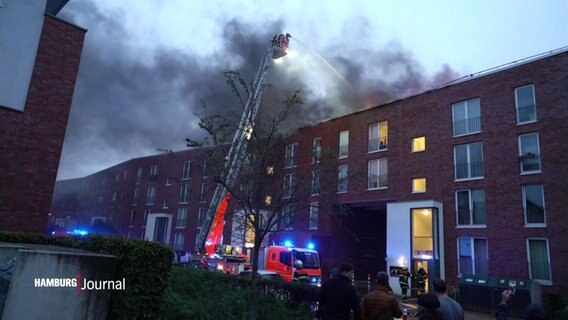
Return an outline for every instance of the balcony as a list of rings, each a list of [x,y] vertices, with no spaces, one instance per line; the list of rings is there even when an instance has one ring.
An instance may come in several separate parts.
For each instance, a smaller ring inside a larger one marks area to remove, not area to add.
[[[521,167],[521,171],[522,173],[531,172],[539,172],[541,169],[540,159],[540,155],[535,153],[534,153],[529,152],[522,155],[519,155],[519,159]]]

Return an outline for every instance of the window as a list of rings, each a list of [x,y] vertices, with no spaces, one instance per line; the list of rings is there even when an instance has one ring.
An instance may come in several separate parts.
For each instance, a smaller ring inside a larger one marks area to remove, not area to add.
[[[132,227],[133,227],[135,222],[136,216],[136,210],[132,210],[131,213],[130,217],[130,221],[129,226]]]
[[[386,158],[381,159],[370,160],[368,163],[368,189],[373,189],[386,188],[388,184],[388,162]]]
[[[176,228],[184,228],[186,227],[187,217],[187,208],[178,208],[177,215],[176,224]]]
[[[453,127],[453,136],[457,136],[469,134],[476,133],[481,131],[480,110],[480,99],[470,99],[472,100],[463,101],[452,105]]]
[[[541,185],[526,185],[522,187],[523,197],[523,205],[525,224],[528,225],[534,224],[541,225],[546,225],[545,208],[543,186]]]
[[[137,205],[139,200],[139,188],[135,188],[134,192],[132,205]]]
[[[426,179],[424,178],[417,178],[412,180],[412,193],[422,193],[426,192]]]
[[[536,103],[535,98],[534,85],[532,84],[516,88],[515,91],[516,113],[517,115],[517,124],[521,124],[533,122],[537,121],[536,110]]]
[[[184,161],[182,171],[182,180],[185,180],[190,179],[191,165],[191,161],[187,160],[188,161]]]
[[[487,240],[484,238],[458,238],[458,274],[482,274],[486,275],[489,274],[488,263]]]
[[[530,134],[519,135],[519,155],[521,170],[521,174],[528,173],[536,173],[540,172],[541,168],[539,146],[538,133],[530,133]]]
[[[313,139],[312,154],[312,163],[319,163],[321,159],[321,138],[319,137]]]
[[[291,144],[286,146],[285,163],[285,167],[288,168],[297,166],[297,153],[298,145],[296,142],[295,144]]]
[[[288,230],[292,230],[293,228],[293,220],[295,207],[294,204],[287,204],[284,208],[282,213],[281,224],[281,229]]]
[[[312,202],[310,206],[309,228],[311,230],[316,230],[318,229],[319,221],[319,202]]]
[[[483,178],[484,170],[483,165],[482,142],[470,143],[472,144],[459,145],[454,147],[455,176],[455,180],[466,179]]]
[[[166,177],[165,185],[167,186],[171,186],[171,179],[169,176],[167,179]]]
[[[113,192],[112,199],[113,203],[114,202],[117,200],[117,192],[115,192],[117,191]]]
[[[319,194],[320,188],[320,172],[318,168],[312,170],[311,192],[312,195],[316,195]]]
[[[209,170],[207,161],[205,160],[203,164],[203,177],[208,177],[209,175]]]
[[[199,208],[198,215],[197,224],[197,228],[202,228],[203,226],[206,214],[206,209],[204,208]]]
[[[350,131],[346,130],[345,131],[341,131],[339,134],[339,158],[344,158],[348,157],[349,137],[349,132]]]
[[[206,198],[208,190],[208,184],[207,182],[203,182],[201,186],[201,188],[199,200],[202,203],[206,202]]]
[[[140,184],[141,182],[142,176],[142,172],[143,168],[141,167],[139,167],[137,171],[136,182],[136,184]]]
[[[187,203],[189,202],[190,194],[190,188],[189,183],[183,183],[180,185],[179,202],[182,203]]]
[[[121,173],[116,173],[115,176],[115,181],[117,184],[120,180]]]
[[[147,205],[151,205],[154,204],[156,194],[156,190],[154,186],[149,186],[147,192],[146,203]]]
[[[550,257],[549,252],[548,240],[540,238],[528,238],[527,241],[527,253],[529,265],[529,270],[530,278],[535,280],[539,280],[542,284],[552,284],[551,279]]]
[[[283,194],[283,198],[290,198],[295,194],[296,182],[296,177],[294,173],[290,173],[285,175],[284,180]]]
[[[182,233],[175,233],[174,238],[174,249],[177,250],[182,250],[184,245],[184,234]]]
[[[150,176],[153,177],[158,175],[159,166],[157,165],[152,165],[150,171]]]
[[[168,207],[168,202],[169,201],[165,200],[163,202],[162,208],[167,209]]]
[[[339,165],[338,170],[338,179],[337,192],[346,192],[347,190],[348,167],[348,166],[349,165],[345,164],[343,165]]]
[[[456,208],[457,224],[458,226],[479,225],[486,225],[485,193],[484,189],[469,189],[467,190],[459,190],[455,192],[456,202]]]
[[[151,212],[151,209],[147,209],[144,211],[144,215],[143,226],[145,228],[147,224],[148,216]]]
[[[387,147],[387,142],[388,128],[387,121],[383,121],[381,122],[372,124],[369,126],[368,147],[368,152],[373,152],[381,150],[385,150]]]
[[[426,147],[426,139],[423,135],[423,137],[419,137],[415,138],[412,139],[412,152],[418,152],[425,151]]]

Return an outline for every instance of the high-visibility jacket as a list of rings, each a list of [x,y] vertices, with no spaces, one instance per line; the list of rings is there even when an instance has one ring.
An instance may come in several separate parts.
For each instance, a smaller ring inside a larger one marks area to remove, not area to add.
[[[309,281],[309,274],[303,269],[296,269],[296,271],[294,273],[294,279],[292,280],[303,283],[308,283]]]

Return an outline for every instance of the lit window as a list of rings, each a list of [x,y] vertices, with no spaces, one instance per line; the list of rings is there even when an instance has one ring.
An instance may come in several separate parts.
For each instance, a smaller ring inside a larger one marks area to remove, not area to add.
[[[368,145],[368,151],[373,152],[381,150],[385,150],[387,148],[387,144],[388,128],[387,121],[383,121],[381,122],[372,124],[369,126]]]
[[[266,170],[267,174],[268,175],[273,175],[274,173],[274,168],[273,166],[269,166],[269,168],[268,166]]]
[[[265,196],[265,198],[264,202],[266,206],[270,206],[272,202],[272,197],[270,195],[266,195],[268,196]]]
[[[421,193],[426,192],[426,179],[424,178],[417,178],[412,180],[412,192],[415,193]]]
[[[425,151],[426,147],[426,138],[424,137],[419,137],[412,139],[412,152],[418,152]]]
[[[533,84],[520,87],[515,89],[515,96],[517,119],[517,124],[521,124],[533,122],[537,121],[536,108],[536,104],[535,97],[534,86]]]

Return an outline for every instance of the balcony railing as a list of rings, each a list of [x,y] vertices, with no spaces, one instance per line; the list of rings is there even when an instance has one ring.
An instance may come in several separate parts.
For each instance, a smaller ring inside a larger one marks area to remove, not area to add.
[[[386,150],[387,149],[387,145],[388,139],[387,141],[387,136],[381,136],[381,137],[369,139],[368,151],[370,152],[382,150]]]
[[[517,108],[518,123],[519,122],[520,123],[531,122],[536,120],[536,110],[535,105],[532,104],[528,106],[524,106]]]
[[[540,159],[540,155],[535,153],[529,153],[531,152],[524,154],[519,156],[522,172],[540,171],[541,170]]]
[[[456,179],[478,178],[484,176],[484,166],[483,161],[476,161],[478,162],[458,163],[456,165]]]
[[[471,133],[480,132],[481,130],[481,124],[480,117],[472,117],[470,118],[461,120],[457,120],[453,122],[453,132],[454,136],[466,134]]]
[[[538,206],[534,206],[524,207],[526,218],[526,222],[529,224],[540,224],[545,223],[545,208],[543,207]]]

